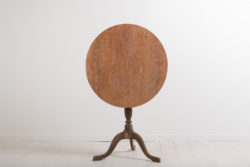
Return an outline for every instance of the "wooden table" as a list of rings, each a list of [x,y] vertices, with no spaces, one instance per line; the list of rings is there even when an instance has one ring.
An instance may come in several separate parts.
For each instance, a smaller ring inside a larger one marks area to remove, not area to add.
[[[155,35],[148,30],[140,26],[129,24],[120,24],[107,29],[100,34],[92,43],[88,52],[86,63],[86,70],[89,83],[94,91],[101,99],[110,104],[119,107],[125,108],[126,123],[124,131],[115,136],[108,151],[104,155],[94,156],[93,160],[99,160],[104,158],[111,154],[118,142],[122,139],[130,139],[131,148],[134,150],[133,139],[137,140],[145,155],[153,161],[160,162],[160,159],[149,154],[143,141],[139,134],[135,133],[132,128],[131,120],[132,112],[132,108],[143,104],[152,99],[159,91],[163,85],[166,77],[168,64],[166,54],[162,45]]]

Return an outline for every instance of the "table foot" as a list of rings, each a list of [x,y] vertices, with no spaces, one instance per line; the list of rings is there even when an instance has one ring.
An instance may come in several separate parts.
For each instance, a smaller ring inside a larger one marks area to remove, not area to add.
[[[133,144],[133,140],[134,139],[130,138],[130,146],[132,151],[136,150],[135,149],[135,145]]]
[[[93,157],[93,161],[97,161],[105,158],[111,154],[118,143],[122,138],[123,140],[123,132],[122,132],[118,134],[117,134],[113,139],[109,148],[107,152],[101,155],[98,155]]]
[[[138,134],[134,132],[133,133],[133,139],[135,139],[137,141],[146,157],[147,157],[153,161],[156,162],[160,162],[160,158],[154,156],[149,153],[146,147],[146,145],[145,145],[143,140],[141,136]]]

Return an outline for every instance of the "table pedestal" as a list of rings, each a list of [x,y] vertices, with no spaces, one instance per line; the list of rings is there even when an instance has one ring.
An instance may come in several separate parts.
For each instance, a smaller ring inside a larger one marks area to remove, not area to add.
[[[125,114],[126,120],[125,129],[120,133],[116,135],[113,139],[109,148],[107,152],[101,155],[98,155],[93,157],[93,161],[97,161],[105,158],[111,154],[120,140],[125,139],[129,139],[130,141],[130,146],[132,150],[135,150],[135,146],[133,144],[133,139],[137,141],[141,148],[144,154],[150,159],[155,162],[160,162],[160,158],[156,157],[152,155],[148,152],[144,142],[141,136],[135,132],[133,131],[133,127],[131,122],[132,112],[132,108],[125,108]]]

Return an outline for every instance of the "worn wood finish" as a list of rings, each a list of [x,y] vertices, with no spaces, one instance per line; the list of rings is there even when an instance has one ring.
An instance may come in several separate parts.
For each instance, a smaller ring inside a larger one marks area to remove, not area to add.
[[[136,25],[126,24],[120,24],[112,27],[102,32],[93,42],[88,52],[86,63],[86,69],[88,80],[93,90],[101,99],[110,104],[115,106],[127,108],[142,105],[154,97],[161,88],[165,80],[167,72],[167,57],[161,42],[151,32],[144,28]]]
[[[160,162],[160,158],[151,155],[148,151],[141,136],[133,131],[133,128],[131,123],[132,111],[132,107],[134,107],[145,103],[154,97],[158,92],[162,86],[165,80],[167,72],[167,59],[166,54],[162,45],[160,42],[151,32],[144,28],[136,25],[126,24],[122,24],[110,28],[101,33],[93,42],[88,52],[86,63],[86,69],[88,80],[92,88],[99,97],[106,102],[112,105],[125,108],[126,125],[124,131],[116,135],[112,141],[110,146],[106,153],[92,157],[94,161],[103,159],[111,154],[121,139],[129,139],[131,149],[136,150],[132,140],[137,141],[143,152],[148,158],[155,162]]]
[[[101,160],[109,156],[113,151],[120,140],[125,139],[129,139],[131,148],[134,152],[135,149],[135,147],[133,144],[133,139],[137,141],[143,152],[148,158],[155,162],[160,162],[160,158],[154,156],[149,153],[143,140],[141,136],[135,132],[133,131],[132,120],[131,122],[132,112],[132,108],[125,108],[125,112],[126,122],[124,130],[120,133],[116,135],[113,139],[109,148],[104,154],[95,156],[94,155],[93,160],[96,161]]]

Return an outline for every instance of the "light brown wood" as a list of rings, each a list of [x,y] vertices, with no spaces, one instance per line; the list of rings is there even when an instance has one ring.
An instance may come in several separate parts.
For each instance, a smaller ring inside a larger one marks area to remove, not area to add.
[[[156,36],[146,29],[137,25],[127,24],[121,24],[109,28],[101,33],[93,42],[88,52],[86,63],[86,67],[87,77],[90,84],[95,93],[104,101],[112,105],[125,108],[138,106],[144,104],[155,96],[161,88],[165,80],[167,72],[167,57],[161,42],[156,37]]]

